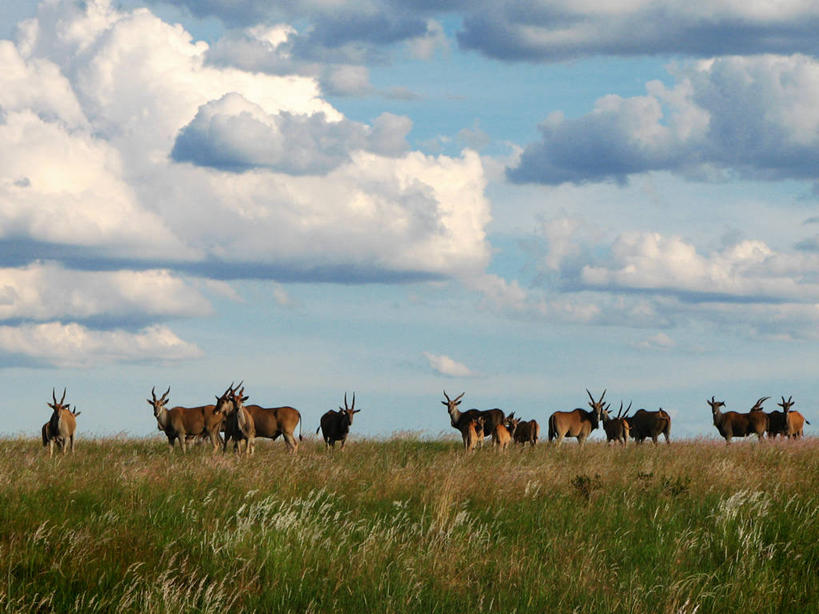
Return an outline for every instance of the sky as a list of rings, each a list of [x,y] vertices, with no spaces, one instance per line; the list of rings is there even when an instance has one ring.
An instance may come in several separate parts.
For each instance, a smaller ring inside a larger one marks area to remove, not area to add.
[[[819,421],[815,365],[819,364],[819,8],[814,0],[681,2],[674,0],[402,1],[132,0],[0,2],[0,376],[6,382],[0,436],[37,436],[54,388],[83,413],[77,423],[80,436],[159,436],[146,396],[169,387],[171,405],[202,405],[241,379],[253,403],[298,407],[305,435],[316,430],[321,415],[356,392],[355,435],[452,435],[442,396],[465,393],[463,408],[500,408],[545,425],[551,412],[587,406],[587,390],[613,403],[670,411],[673,438],[715,437],[707,400],[714,394],[730,410],[745,411],[764,395],[769,412],[783,394],[811,421]]]

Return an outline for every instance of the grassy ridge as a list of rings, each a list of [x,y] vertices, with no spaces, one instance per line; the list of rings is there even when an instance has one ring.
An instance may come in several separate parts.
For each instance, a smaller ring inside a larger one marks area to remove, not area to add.
[[[260,445],[252,460],[212,454],[203,447],[170,458],[163,441],[81,440],[73,457],[50,459],[34,440],[0,440],[0,611],[134,611],[157,612],[252,610],[286,612],[364,611],[379,612],[547,611],[706,612],[802,612],[819,610],[819,441],[725,444],[703,441],[609,448],[600,443],[516,450],[500,455],[489,449],[465,456],[458,443],[402,440],[352,442],[344,453],[327,454],[317,442],[305,441],[297,457],[288,457],[282,445]]]

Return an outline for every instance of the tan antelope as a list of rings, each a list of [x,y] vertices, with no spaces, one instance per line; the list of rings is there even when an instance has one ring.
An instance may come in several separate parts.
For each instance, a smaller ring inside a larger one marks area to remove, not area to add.
[[[303,439],[301,432],[301,416],[298,410],[289,406],[266,408],[253,404],[244,406],[251,416],[255,427],[255,436],[267,438],[276,439],[281,435],[284,439],[289,453],[297,453],[299,442]],[[295,430],[298,425],[300,433],[297,440],[295,436]]]
[[[589,404],[593,411],[588,411],[581,408],[577,408],[571,411],[556,411],[549,417],[548,428],[549,442],[556,440],[556,445],[561,444],[564,437],[576,437],[579,444],[583,444],[592,431],[598,428],[602,412],[605,390],[597,402],[588,390],[586,391],[590,399]]]
[[[783,403],[779,405],[782,406],[785,416],[785,427],[783,435],[787,438],[802,438],[803,434],[804,424],[810,424],[799,411],[789,409],[794,405],[791,396],[786,403],[782,396]]]
[[[498,408],[486,410],[470,409],[462,413],[458,408],[465,393],[462,393],[454,399],[450,399],[444,389],[443,393],[446,400],[441,403],[446,406],[451,422],[451,426],[456,429],[461,433],[465,449],[467,445],[467,436],[466,432],[470,420],[474,418],[484,417],[483,429],[482,433],[479,433],[479,445],[482,445],[484,437],[491,435],[497,425],[503,423],[505,418],[504,412]]]
[[[155,396],[155,386],[152,390],[152,399],[147,399],[148,404],[152,406],[159,430],[163,431],[168,438],[169,452],[173,452],[174,442],[178,440],[184,454],[189,446],[187,439],[201,435],[205,435],[210,439],[214,452],[218,450],[220,439],[219,433],[223,422],[223,415],[216,411],[216,405],[209,405],[194,407],[183,407],[177,406],[170,409],[166,408],[170,387],[159,399]]]
[[[224,417],[224,430],[225,436],[222,449],[224,454],[230,441],[234,440],[234,452],[241,452],[241,444],[243,443],[246,456],[252,455],[255,451],[255,425],[249,411],[243,406],[248,397],[244,396],[244,387],[237,391],[231,385],[224,394],[217,398],[216,412],[221,413]]]
[[[535,446],[540,436],[540,428],[538,422],[533,419],[528,421],[519,419],[513,435],[515,443],[519,443],[524,445],[528,442],[531,446]],[[508,429],[512,420],[515,420],[513,411],[507,418],[505,423]]]
[[[614,441],[626,445],[630,434],[630,426],[628,420],[628,414],[631,408],[631,402],[624,412],[622,400],[617,415],[615,418],[611,418],[608,412],[608,403],[603,409],[602,414],[603,429],[606,434],[607,440],[607,445]]]
[[[666,443],[670,443],[671,416],[666,411],[661,408],[657,411],[648,411],[641,408],[635,412],[633,416],[625,418],[629,428],[630,436],[635,439],[638,443],[642,443],[646,438],[650,437],[655,445],[658,441],[660,433],[664,436]]]
[[[711,407],[714,424],[721,436],[725,438],[727,445],[735,437],[744,437],[755,434],[761,442],[768,425],[768,417],[762,409],[762,404],[768,397],[761,397],[748,413],[740,413],[732,411],[722,413],[719,407],[725,407],[725,402],[715,400],[713,395],[711,400],[707,402]]]
[[[467,433],[465,441],[465,447],[466,451],[470,452],[474,451],[482,438],[483,432],[484,420],[482,416],[477,418],[472,418],[468,421],[467,428]]]
[[[345,391],[344,402],[344,408],[339,407],[338,411],[332,410],[327,411],[320,419],[320,424],[316,431],[317,434],[320,429],[327,448],[334,447],[335,441],[341,441],[341,450],[343,450],[355,413],[359,413],[361,410],[355,410],[355,393],[353,393],[352,401],[352,405],[348,407],[347,397]]]
[[[53,403],[46,403],[52,410],[52,414],[48,422],[43,425],[41,430],[43,446],[49,446],[49,456],[52,458],[55,444],[64,454],[70,449],[73,455],[74,449],[74,436],[76,429],[76,418],[82,412],[72,412],[69,404],[64,404],[66,390],[65,387],[60,401],[56,401],[56,391],[52,390]]]
[[[519,419],[513,418],[506,423],[509,424],[509,428],[504,424],[498,424],[492,433],[492,440],[493,446],[497,448],[501,451],[505,451],[510,446],[513,441],[514,433],[519,423]]]

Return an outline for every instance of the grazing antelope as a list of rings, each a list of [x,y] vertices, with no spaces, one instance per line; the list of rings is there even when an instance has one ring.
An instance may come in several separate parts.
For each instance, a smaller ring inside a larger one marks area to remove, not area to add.
[[[497,425],[502,424],[505,418],[504,412],[498,408],[485,410],[470,409],[462,413],[458,408],[465,393],[462,393],[454,399],[450,399],[444,389],[443,394],[447,401],[441,401],[446,407],[451,420],[451,426],[461,432],[465,448],[467,445],[467,437],[466,432],[469,421],[473,418],[484,417],[483,429],[479,436],[479,441],[481,446],[485,436],[491,435]]]
[[[628,420],[628,414],[631,408],[631,402],[624,412],[623,411],[623,403],[621,402],[616,418],[611,418],[608,412],[608,403],[603,409],[602,414],[603,429],[606,434],[608,445],[613,441],[626,445],[630,434],[630,426]]]
[[[159,399],[155,396],[155,386],[152,390],[152,399],[147,399],[148,404],[152,406],[159,430],[163,431],[167,436],[169,445],[169,452],[172,453],[174,448],[174,441],[178,440],[184,454],[188,449],[187,439],[201,435],[205,435],[210,439],[214,452],[218,450],[218,446],[221,442],[219,435],[223,420],[223,413],[215,411],[216,405],[208,405],[190,408],[177,406],[170,409],[166,408],[170,387]]]
[[[754,434],[761,440],[768,426],[768,417],[762,409],[762,404],[768,397],[761,397],[748,413],[741,413],[730,411],[723,413],[719,408],[725,406],[724,402],[715,400],[713,395],[711,400],[706,402],[711,406],[714,424],[721,436],[725,438],[727,445],[733,437],[744,437]]]
[[[479,417],[477,418],[472,418],[468,421],[467,428],[467,432],[465,442],[465,449],[470,452],[475,450],[476,447],[483,436],[484,417]]]
[[[631,437],[635,439],[638,443],[642,443],[647,437],[651,438],[654,444],[658,444],[658,440],[660,433],[664,436],[666,443],[670,445],[670,436],[671,418],[669,414],[661,408],[657,411],[648,411],[641,408],[635,412],[633,416],[624,418],[628,424]]]
[[[514,433],[520,421],[515,418],[511,419],[505,423],[509,424],[509,428],[504,424],[498,424],[495,428],[491,435],[493,446],[498,448],[502,451],[505,451],[513,441]]]
[[[802,438],[803,434],[804,424],[811,425],[800,412],[790,409],[793,405],[792,396],[786,403],[782,396],[783,403],[779,405],[782,406],[785,416],[785,423],[784,436],[788,438]]]
[[[359,413],[361,410],[354,410],[355,400],[355,393],[353,394],[352,405],[348,407],[346,392],[345,391],[344,402],[344,408],[339,407],[338,411],[332,410],[327,411],[320,419],[320,424],[316,431],[317,434],[321,430],[326,447],[334,447],[335,441],[341,441],[341,450],[343,450],[355,413]]]
[[[598,427],[601,417],[606,389],[597,402],[588,390],[586,391],[590,399],[589,404],[593,411],[588,411],[581,408],[577,408],[571,411],[556,411],[549,417],[548,428],[548,435],[550,443],[556,439],[556,445],[561,444],[564,437],[576,437],[579,444],[583,444],[590,433]]]
[[[256,437],[270,438],[274,440],[280,436],[284,438],[288,451],[292,453],[297,453],[299,443],[303,438],[301,432],[301,416],[298,410],[289,406],[266,408],[254,404],[244,406],[251,416],[255,425]],[[300,432],[297,440],[294,435],[297,425]]]
[[[65,455],[69,446],[73,455],[74,449],[74,436],[76,429],[76,418],[82,412],[72,412],[69,404],[64,404],[66,390],[65,387],[61,399],[57,402],[55,390],[52,390],[53,403],[46,403],[52,410],[52,414],[48,422],[43,425],[41,431],[43,446],[49,446],[49,456],[52,458],[55,444]],[[68,441],[68,447],[65,446]]]
[[[531,446],[535,446],[540,436],[540,427],[536,420],[533,419],[528,421],[518,419],[518,422],[513,435],[515,443],[519,443],[524,445],[528,442]],[[505,422],[508,429],[510,427],[510,423],[514,419],[514,412],[512,412]]]
[[[230,440],[234,440],[234,452],[240,452],[240,445],[243,441],[246,456],[252,455],[255,451],[255,425],[249,411],[243,406],[248,397],[244,396],[244,387],[237,391],[231,385],[222,396],[217,397],[216,411],[224,416],[224,428],[225,436],[222,451],[225,452]]]

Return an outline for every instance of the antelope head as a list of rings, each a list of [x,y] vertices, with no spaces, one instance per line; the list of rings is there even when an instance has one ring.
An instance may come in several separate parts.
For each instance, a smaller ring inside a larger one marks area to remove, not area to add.
[[[449,414],[453,421],[459,412],[458,407],[462,401],[462,397],[463,397],[465,393],[462,393],[454,399],[450,399],[444,389],[443,394],[447,401],[441,401],[447,408]]]
[[[783,395],[782,398],[782,402],[776,404],[782,408],[785,414],[789,413],[791,411],[790,408],[796,403],[792,400],[792,396],[789,396],[789,399],[786,401]]]
[[[170,386],[160,398],[156,398],[155,391],[155,387],[152,387],[152,399],[146,399],[147,401],[153,408],[154,415],[158,418],[161,413],[165,410],[165,406],[168,401],[168,397],[170,390]]]
[[[599,422],[602,418],[603,412],[607,411],[607,407],[604,411],[604,405],[603,400],[605,396],[607,389],[604,389],[604,391],[598,400],[595,400],[591,393],[586,389],[588,395],[590,399],[589,405],[592,409],[594,416],[592,421],[594,429],[598,427]]]
[[[751,409],[750,411],[762,411],[763,409],[762,404],[763,404],[765,400],[769,399],[770,397],[765,396],[758,399],[757,401]]]
[[[707,400],[707,402],[711,408],[714,419],[717,420],[721,413],[720,408],[725,406],[725,402],[721,401],[715,401],[715,396],[714,398],[713,394],[711,400]]]
[[[216,402],[216,406],[213,413],[220,413],[226,416],[236,410],[235,399],[235,390],[242,385],[243,381],[236,386],[235,387],[232,381],[231,384],[221,396],[215,394]]]
[[[55,414],[59,414],[60,411],[64,409],[69,411],[70,404],[64,404],[66,393],[66,387],[59,402],[56,399],[56,393],[54,387],[52,390],[52,395],[53,403],[46,403],[52,409]]]
[[[355,393],[353,393],[352,404],[348,406],[346,391],[345,393],[344,400],[344,409],[339,405],[339,412],[342,416],[346,417],[346,421],[348,426],[352,425],[353,421],[354,414],[360,412],[361,410],[354,410],[355,402]]]

